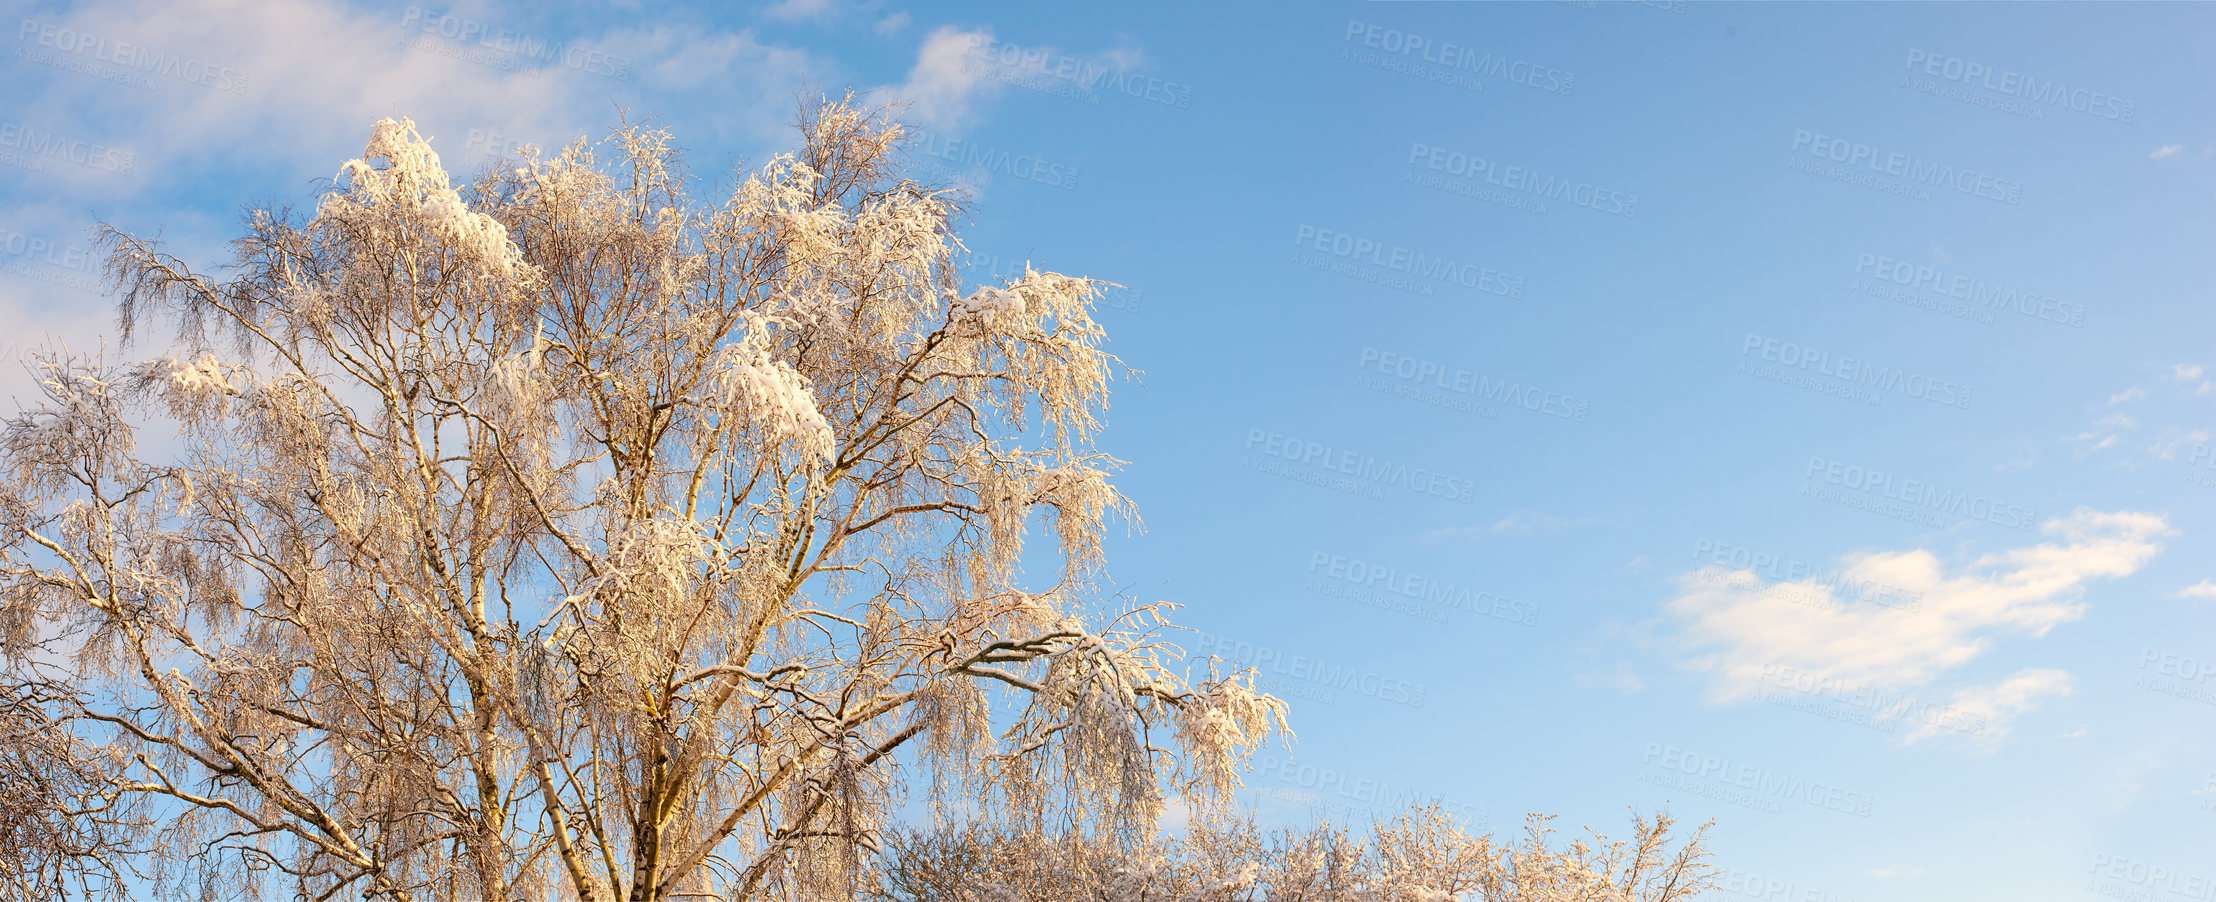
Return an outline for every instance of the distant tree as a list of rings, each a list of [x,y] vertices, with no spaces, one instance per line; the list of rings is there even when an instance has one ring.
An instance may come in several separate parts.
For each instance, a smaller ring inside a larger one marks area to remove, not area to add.
[[[826,898],[863,890],[904,786],[930,787],[930,805],[1021,834],[1150,837],[1168,793],[1206,804],[1235,788],[1245,756],[1284,727],[1284,706],[1239,677],[1186,682],[1158,639],[1163,605],[1117,608],[1101,588],[1103,532],[1127,507],[1108,479],[1119,462],[1092,447],[1117,362],[1088,312],[1103,283],[1043,271],[967,289],[955,273],[957,201],[899,176],[900,126],[847,100],[804,111],[799,153],[770,160],[714,204],[700,204],[664,133],[636,127],[544,157],[533,151],[459,187],[409,120],[382,120],[310,214],[252,213],[225,279],[201,275],[141,237],[106,231],[125,329],[170,324],[178,355],[128,364],[50,350],[33,364],[46,398],[0,428],[0,617],[29,634],[6,648],[13,686],[81,685],[8,722],[5,757],[76,782],[58,788],[10,777],[0,839],[30,837],[35,865],[133,871],[170,898],[258,895],[409,900]],[[118,836],[87,848],[45,844],[103,801],[158,817],[143,853]],[[177,424],[157,460],[143,457],[139,432],[155,420]],[[1028,549],[1035,528],[1057,547]]]
[[[1152,839],[1121,844],[1074,832],[1059,837],[981,825],[897,833],[870,898],[878,902],[1449,902],[1684,902],[1715,886],[1701,827],[1672,851],[1669,838],[1674,820],[1665,813],[1650,820],[1634,816],[1631,840],[1610,842],[1598,834],[1554,848],[1545,817],[1531,816],[1522,842],[1495,844],[1490,836],[1470,834],[1437,807],[1421,807],[1373,824],[1367,842],[1328,822],[1303,830],[1262,831],[1251,820],[1210,818],[1193,826],[1183,840]]]

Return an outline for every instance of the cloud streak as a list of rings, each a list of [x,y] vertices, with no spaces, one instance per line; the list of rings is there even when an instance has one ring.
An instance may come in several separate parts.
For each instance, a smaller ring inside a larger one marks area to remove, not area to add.
[[[2124,578],[2146,566],[2173,532],[2161,515],[2132,512],[2103,513],[2083,508],[2043,524],[2044,543],[1990,554],[1953,569],[1927,549],[1847,555],[1840,570],[1845,580],[1878,582],[1921,594],[1915,608],[1841,603],[1827,585],[1816,582],[1766,584],[1751,571],[1732,573],[1716,567],[1686,575],[1664,609],[1676,625],[1682,667],[1709,676],[1709,698],[1722,704],[1748,700],[1780,666],[1819,679],[1891,693],[1947,690],[1961,709],[1985,716],[1995,727],[1988,739],[2005,733],[2007,720],[2071,689],[2067,672],[2027,669],[1988,686],[1936,687],[1940,679],[1987,653],[2003,636],[2040,636],[2085,614],[2082,593],[2092,580]],[[1928,727],[1907,734],[1903,742],[1918,742],[1935,734]]]

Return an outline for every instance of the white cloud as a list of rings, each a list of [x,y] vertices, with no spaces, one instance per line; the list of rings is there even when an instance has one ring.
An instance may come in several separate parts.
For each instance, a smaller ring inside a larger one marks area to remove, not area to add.
[[[2111,396],[2108,400],[2108,404],[2115,404],[2142,399],[2146,396],[2144,390],[2137,385]]]
[[[992,40],[993,33],[988,29],[966,31],[950,26],[941,26],[925,38],[905,82],[894,89],[896,95],[909,103],[910,112],[927,125],[949,129],[958,128],[970,118],[973,103],[997,93],[1002,84],[985,77],[976,60],[971,59],[971,49]]]
[[[2188,444],[2203,444],[2216,437],[2216,433],[2206,429],[2187,430],[2183,431],[2173,428],[2166,430],[2149,448],[2150,453],[2158,459],[2167,460],[2174,460],[2179,452]]]
[[[2164,377],[2170,381],[2190,382],[2201,379],[2205,369],[2202,365],[2181,363],[2173,365],[2170,376]],[[2196,396],[2206,395],[2216,391],[2216,381],[2202,380],[2193,393]]]
[[[2074,686],[2074,679],[2068,672],[2058,669],[2034,668],[2021,670],[1996,683],[1961,688],[1953,693],[1947,706],[1965,721],[1979,726],[1976,736],[1980,742],[1990,745],[2005,739],[2009,733],[2009,724],[2016,715],[2034,710],[2049,698],[2069,695]],[[1937,736],[1954,727],[1942,722],[1929,721],[1903,737],[1903,743],[1912,743]]]
[[[2205,579],[2195,585],[2183,588],[2177,593],[2175,597],[2183,598],[2216,599],[2216,580]]]
[[[2085,613],[2081,595],[2089,581],[2135,574],[2162,548],[2161,538],[2174,533],[2161,515],[2130,512],[2105,513],[2082,509],[2042,524],[2048,542],[1990,554],[1952,568],[1928,549],[1846,555],[1839,570],[1845,580],[1880,584],[1921,595],[1915,606],[1838,603],[1831,587],[1814,580],[1767,586],[1752,571],[1687,573],[1665,610],[1678,624],[1683,667],[1710,675],[1709,697],[1723,703],[1745,701],[1765,689],[1783,667],[1831,685],[1868,688],[1890,695],[1929,691],[1938,679],[1978,658],[2005,634],[2038,636]],[[1992,720],[1991,735],[2005,734],[2005,721],[2049,696],[2067,691],[2066,673],[2027,670],[1994,685],[1953,689],[1956,706]],[[1903,741],[1927,738],[1921,729]]]
[[[1434,544],[1456,538],[1477,539],[1500,535],[1554,534],[1573,528],[1611,522],[1601,518],[1572,518],[1531,510],[1516,510],[1488,524],[1434,529],[1418,535],[1418,541],[1425,544]]]
[[[780,0],[763,9],[763,15],[768,18],[785,21],[819,20],[827,17],[837,9],[837,0]]]
[[[10,115],[60,136],[129,150],[132,164],[127,173],[84,166],[48,167],[52,192],[74,201],[66,211],[24,206],[0,209],[0,220],[60,243],[83,244],[89,207],[126,232],[164,235],[165,248],[205,271],[227,262],[238,202],[304,202],[314,180],[330,178],[345,160],[359,156],[372,123],[383,117],[413,117],[451,170],[464,175],[522,142],[550,148],[602,132],[623,108],[679,114],[658,119],[683,147],[753,158],[786,145],[795,96],[810,76],[835,70],[803,51],[763,44],[747,32],[662,28],[604,30],[578,34],[535,31],[532,18],[478,3],[434,12],[421,7],[355,8],[333,0],[93,0],[29,19],[19,47],[59,55],[70,68],[27,61],[11,70]],[[21,342],[36,343],[48,334],[87,351],[112,330],[111,305],[102,293],[56,289],[79,272],[51,267],[0,276],[0,321],[23,325]],[[190,62],[150,74],[38,43],[47,28],[152,56]],[[213,199],[184,193],[197,183],[223,184],[232,195]],[[125,85],[71,68],[141,80],[147,87]],[[14,388],[16,369],[0,371],[0,388]],[[209,71],[213,87],[179,75]]]
[[[1572,677],[1575,683],[1583,688],[1609,690],[1628,694],[1639,692],[1645,688],[1646,682],[1629,660],[1618,660],[1610,667],[1593,669],[1577,673]]]
[[[1558,532],[1576,523],[1570,519],[1534,511],[1515,511],[1490,525],[1490,532],[1497,534],[1505,533],[1528,534],[1534,532]]]
[[[898,33],[908,27],[913,21],[912,16],[904,11],[892,13],[878,20],[873,27],[874,32],[879,35],[887,36]]]
[[[763,45],[749,33],[660,26],[576,34],[534,31],[527,18],[482,5],[439,12],[416,7],[359,11],[332,0],[115,0],[74,6],[66,13],[37,21],[158,53],[169,53],[237,74],[238,91],[219,90],[177,78],[155,79],[155,90],[123,90],[111,82],[49,67],[29,66],[34,83],[14,86],[21,115],[73,133],[102,134],[96,123],[130,122],[137,134],[112,137],[138,153],[137,168],[160,179],[189,178],[215,162],[250,167],[279,186],[330,176],[345,159],[358,155],[371,123],[388,115],[413,117],[448,161],[465,158],[466,142],[496,134],[556,145],[612,125],[617,106],[664,112],[659,99],[676,91],[693,100],[712,90],[714,102],[683,103],[677,113],[706,121],[665,121],[685,147],[710,137],[686,126],[711,125],[718,136],[766,145],[782,140],[799,85],[831,68],[800,50]]]
[[[2138,424],[2136,419],[2128,415],[2117,413],[2105,417],[2095,423],[2091,429],[2071,436],[2072,441],[2091,446],[2086,450],[2098,450],[2110,447],[2121,441],[2124,433],[2136,428]]]
[[[2027,439],[2018,439],[2013,443],[2015,453],[2009,458],[1994,464],[1994,470],[2001,472],[2009,472],[2027,469],[2037,464],[2039,460],[2039,442]]]
[[[1093,53],[1075,53],[1044,45],[1020,45],[997,41],[990,27],[967,30],[942,25],[923,40],[916,63],[902,84],[891,88],[894,94],[908,101],[913,114],[935,128],[958,129],[966,122],[976,104],[1011,86],[1095,103],[1102,81],[1119,71],[1143,68],[1146,56],[1138,47],[1124,43]]]
[[[2162,145],[2148,155],[2150,159],[2161,159],[2181,153],[2186,147],[2182,144]]]

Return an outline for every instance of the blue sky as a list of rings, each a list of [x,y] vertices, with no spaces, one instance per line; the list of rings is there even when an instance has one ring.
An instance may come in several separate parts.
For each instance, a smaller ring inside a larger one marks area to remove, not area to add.
[[[1145,375],[1119,389],[1104,437],[1147,528],[1114,542],[1112,568],[1134,597],[1181,602],[1186,646],[1244,660],[1293,703],[1298,744],[1264,754],[1251,801],[1266,818],[1301,823],[1317,810],[1362,818],[1377,797],[1434,796],[1508,831],[1530,810],[1621,834],[1625,806],[1714,820],[1728,899],[2216,898],[2216,563],[2216,351],[2206,299],[2216,166],[2206,5],[1605,3],[967,4],[956,7],[804,0],[768,5],[359,5],[282,1],[14,4],[0,113],[0,341],[96,346],[113,323],[82,238],[94,218],[165,236],[187,260],[215,263],[244,203],[305,203],[384,115],[412,115],[456,169],[521,141],[551,146],[608,127],[622,108],[668,127],[708,178],[783,148],[798,91],[850,87],[910,103],[924,167],[975,186],[975,277],[1024,262],[1122,283],[1101,309],[1115,352]]]

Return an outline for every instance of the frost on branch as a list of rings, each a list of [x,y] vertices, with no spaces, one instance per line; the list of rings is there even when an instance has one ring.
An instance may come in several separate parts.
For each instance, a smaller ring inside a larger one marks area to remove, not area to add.
[[[93,361],[58,351],[35,355],[29,364],[46,399],[44,404],[19,411],[0,427],[0,454],[14,490],[30,499],[65,490],[71,481],[126,472],[131,469],[134,434],[124,418],[124,403],[117,377],[99,368]]]
[[[1212,677],[1179,703],[1177,722],[1178,738],[1202,797],[1224,797],[1241,786],[1240,773],[1245,751],[1257,747],[1276,734],[1292,735],[1285,721],[1290,710],[1283,701],[1255,690],[1250,673],[1217,680]]]
[[[831,427],[817,408],[807,378],[782,360],[773,359],[762,325],[753,322],[740,340],[720,348],[712,365],[710,407],[735,416],[760,430],[761,447],[793,446],[808,460],[827,463],[832,458],[834,438]]]
[[[1025,312],[1025,305],[1021,291],[986,286],[980,288],[970,296],[955,303],[954,308],[957,316],[963,315],[980,317],[989,321],[1001,316],[1019,317]]]
[[[362,158],[346,162],[338,174],[348,185],[347,192],[328,195],[319,211],[318,218],[370,230],[421,230],[427,244],[448,249],[455,257],[456,268],[505,277],[515,275],[522,265],[521,253],[509,240],[508,230],[496,217],[472,210],[452,184],[438,157],[410,119],[383,119],[374,124]]]
[[[1034,414],[1032,398],[1046,403],[1035,412],[1048,425],[1057,444],[1088,441],[1098,425],[1097,411],[1105,407],[1110,365],[1116,359],[1098,349],[1106,334],[1090,316],[1090,307],[1101,295],[1102,281],[1034,270],[1027,262],[1024,274],[999,287],[983,286],[964,298],[947,293],[949,327],[966,353],[975,355],[979,366],[1007,374],[1008,384],[1026,386],[1026,392],[1006,392],[998,399],[1013,422]]]
[[[139,387],[151,392],[165,402],[172,417],[183,422],[194,422],[219,412],[230,399],[242,393],[240,383],[250,384],[244,367],[222,362],[210,353],[195,360],[166,357],[142,365],[136,374]]]

